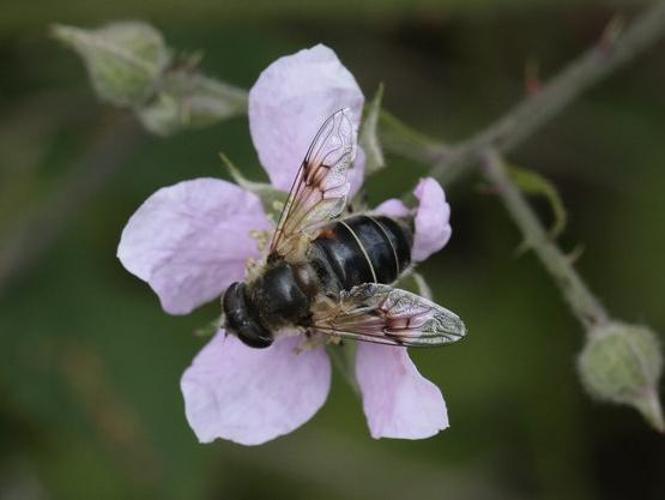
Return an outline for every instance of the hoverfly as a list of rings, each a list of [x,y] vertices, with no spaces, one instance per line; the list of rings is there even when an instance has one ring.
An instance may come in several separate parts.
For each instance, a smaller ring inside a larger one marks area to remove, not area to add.
[[[271,345],[280,329],[287,327],[302,329],[307,335],[324,334],[335,340],[350,339],[399,346],[437,346],[457,341],[467,333],[462,320],[454,313],[420,296],[391,286],[409,269],[413,233],[407,221],[384,216],[367,214],[342,217],[350,187],[347,176],[356,153],[356,130],[349,118],[347,107],[331,115],[317,132],[298,171],[269,246],[267,256],[256,275],[245,282],[236,282],[230,285],[222,299],[226,329],[250,347],[263,348]]]

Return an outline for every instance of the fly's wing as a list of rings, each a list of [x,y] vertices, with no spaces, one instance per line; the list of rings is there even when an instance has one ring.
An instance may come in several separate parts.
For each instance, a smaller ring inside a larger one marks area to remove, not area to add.
[[[367,283],[353,288],[348,292],[341,292],[339,304],[324,306],[314,314],[312,329],[330,336],[398,346],[421,347],[438,346],[458,341],[466,335],[466,327],[458,315],[418,295],[382,284]]]
[[[350,187],[347,177],[348,170],[355,158],[357,134],[350,117],[350,110],[346,107],[336,112],[326,120],[314,138],[299,169],[270,245],[270,253],[276,253],[284,257],[288,257],[302,247],[302,241],[308,242],[315,238],[320,228],[343,211]]]

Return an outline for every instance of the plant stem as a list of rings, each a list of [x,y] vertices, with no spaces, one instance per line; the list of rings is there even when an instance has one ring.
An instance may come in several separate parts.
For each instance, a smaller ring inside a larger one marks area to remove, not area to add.
[[[447,150],[442,157],[431,169],[431,174],[446,184],[479,164],[490,147],[501,154],[512,150],[550,121],[584,92],[592,86],[627,63],[661,38],[665,32],[665,1],[661,0],[645,10],[620,34],[608,30],[597,43],[568,65],[537,92],[528,96],[495,122],[466,141]],[[413,159],[420,160],[416,155],[411,155]]]
[[[513,183],[498,152],[492,150],[486,153],[484,164],[486,177],[496,186],[499,195],[502,199],[509,214],[521,231],[525,239],[525,244],[533,249],[555,281],[566,299],[575,315],[589,332],[593,327],[609,322],[609,315],[575,270],[569,258],[551,241],[539,220],[520,189]]]

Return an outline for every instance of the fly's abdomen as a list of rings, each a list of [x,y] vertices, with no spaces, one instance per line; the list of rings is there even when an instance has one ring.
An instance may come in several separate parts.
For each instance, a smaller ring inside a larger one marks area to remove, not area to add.
[[[357,285],[371,282],[388,284],[394,282],[402,271],[409,265],[412,241],[412,236],[407,228],[389,217],[358,215],[336,222],[321,232],[320,236],[313,242],[309,260],[317,271],[324,287],[331,287],[348,290]]]

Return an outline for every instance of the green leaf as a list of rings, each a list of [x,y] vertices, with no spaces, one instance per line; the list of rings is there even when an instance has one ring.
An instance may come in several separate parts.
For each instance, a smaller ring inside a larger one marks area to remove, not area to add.
[[[260,198],[267,215],[275,222],[280,215],[287,198],[287,193],[281,191],[276,189],[270,184],[252,181],[246,178],[237,167],[224,153],[220,153],[220,157],[228,170],[231,177],[239,186],[255,194]]]
[[[553,183],[535,171],[518,167],[513,165],[507,165],[508,172],[515,183],[527,194],[544,196],[548,200],[554,216],[554,221],[549,231],[550,236],[554,238],[558,237],[566,227],[567,221],[567,213],[562,200],[556,188]]]
[[[380,84],[374,96],[367,109],[366,116],[359,137],[359,142],[366,156],[366,169],[367,175],[371,175],[385,167],[385,160],[381,144],[378,135],[378,123],[380,114],[384,88],[383,84]]]
[[[159,31],[144,22],[129,21],[112,23],[98,29],[86,30],[70,26],[55,25],[51,28],[53,36],[76,51],[83,58],[93,86],[99,98],[120,106],[134,107],[143,105],[154,95],[158,79],[171,60],[171,55]]]

